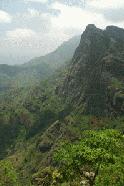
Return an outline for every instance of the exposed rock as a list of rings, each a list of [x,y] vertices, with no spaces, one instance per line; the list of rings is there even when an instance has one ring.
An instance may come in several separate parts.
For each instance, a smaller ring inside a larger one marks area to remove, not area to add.
[[[99,116],[104,115],[110,115],[114,112],[114,108],[111,103],[111,99],[115,96],[114,93],[116,89],[111,82],[114,77],[118,82],[122,84],[122,87],[119,87],[119,91],[124,92],[124,29],[112,26],[107,27],[106,30],[97,29],[95,25],[88,25],[82,35],[80,43],[74,54],[71,64],[69,68],[68,73],[62,86],[59,90],[60,95],[64,96],[67,102],[78,109],[82,108],[81,109],[83,113]],[[117,112],[122,114],[123,109],[123,102]],[[121,99],[122,102],[124,101]]]

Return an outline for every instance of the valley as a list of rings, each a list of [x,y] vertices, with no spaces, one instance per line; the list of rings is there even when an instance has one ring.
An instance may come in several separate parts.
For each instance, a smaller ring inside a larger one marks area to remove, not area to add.
[[[114,26],[108,26],[104,30],[97,28],[94,24],[89,24],[81,35],[73,38],[60,46],[56,51],[45,56],[33,59],[29,62],[20,66],[0,65],[0,153],[0,186],[71,186],[114,186],[122,186],[124,183],[124,93],[124,29]]]

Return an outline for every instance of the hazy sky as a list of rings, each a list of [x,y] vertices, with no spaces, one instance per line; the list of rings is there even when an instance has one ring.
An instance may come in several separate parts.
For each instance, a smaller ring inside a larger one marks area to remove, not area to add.
[[[44,55],[49,52],[53,50],[64,41],[67,40],[73,36],[81,34],[85,28],[87,24],[91,23],[96,24],[96,26],[104,29],[108,25],[116,25],[124,28],[124,0],[0,0],[0,63],[19,64],[27,61],[35,56],[39,56]]]

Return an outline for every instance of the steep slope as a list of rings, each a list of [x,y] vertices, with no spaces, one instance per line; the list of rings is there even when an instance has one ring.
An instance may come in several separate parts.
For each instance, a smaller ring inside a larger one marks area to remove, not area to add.
[[[43,63],[47,64],[51,66],[55,69],[56,69],[62,65],[63,65],[63,62],[67,62],[72,59],[73,55],[75,50],[79,44],[80,40],[80,36],[76,36],[74,37],[69,40],[65,42],[61,45],[54,51],[44,56],[38,57],[33,59],[27,63],[23,65],[28,66],[28,65],[30,66],[32,65],[33,66]]]
[[[0,92],[3,91],[4,91],[10,87],[11,86],[11,82],[15,76],[19,73],[20,73],[21,69],[19,67],[15,66],[10,66],[5,64],[1,64],[0,67]]]
[[[77,46],[78,46],[80,38],[80,36],[76,36],[69,40],[70,41],[65,42],[53,52],[48,54],[48,55],[40,57],[33,59],[29,62],[19,66],[0,65],[0,90],[3,91],[10,89],[8,88],[18,87],[22,87],[31,86],[38,83],[40,81],[38,80],[44,79],[52,75],[55,70],[66,63],[66,62],[70,61]]]
[[[95,25],[88,25],[81,37],[81,40],[78,48],[77,48],[72,60],[68,73],[62,86],[57,89],[65,97],[67,102],[71,103],[74,107],[80,110],[84,113],[94,115],[101,115],[122,114],[124,113],[124,30],[120,28],[112,26],[107,27],[106,30],[102,30],[95,27]]]
[[[41,133],[50,125],[55,121],[63,117],[64,104],[63,103],[60,98],[56,95],[55,94],[55,90],[56,86],[60,80],[62,75],[61,76],[61,72],[58,72],[57,75],[52,76],[47,80],[42,81],[37,85],[30,87],[25,87],[12,89],[11,91],[8,91],[1,96],[0,97],[0,160],[8,154],[8,150],[16,144],[16,140],[20,135],[20,139],[25,138],[28,140],[28,138],[31,138],[39,133]]]

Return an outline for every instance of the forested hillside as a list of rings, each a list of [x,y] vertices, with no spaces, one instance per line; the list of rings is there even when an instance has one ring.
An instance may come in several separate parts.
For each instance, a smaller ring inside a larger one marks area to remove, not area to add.
[[[70,44],[66,43],[54,52],[42,58],[45,65],[49,65],[54,60],[51,67],[54,71],[44,78],[42,78],[42,72],[37,73],[37,85],[33,75],[35,83],[30,86],[16,86],[8,91],[3,91],[0,102],[0,160],[0,185],[3,186],[57,186],[77,186],[81,185],[86,186],[123,186],[124,182],[124,90],[124,30],[118,27],[110,26],[103,30],[99,29],[94,25],[88,25],[82,35],[79,46],[73,45],[72,39]],[[30,63],[24,65],[28,70],[37,68],[40,70],[40,62],[41,58],[37,58],[36,66],[34,60]],[[20,67],[15,70],[12,68],[12,74],[9,66],[9,73],[5,68],[3,74],[10,77],[14,74],[18,73]],[[70,45],[77,49],[74,53],[72,60],[67,60],[71,58],[70,50]],[[55,64],[59,60],[61,65]],[[64,61],[68,61],[67,65]],[[65,49],[62,48],[66,45]]]

